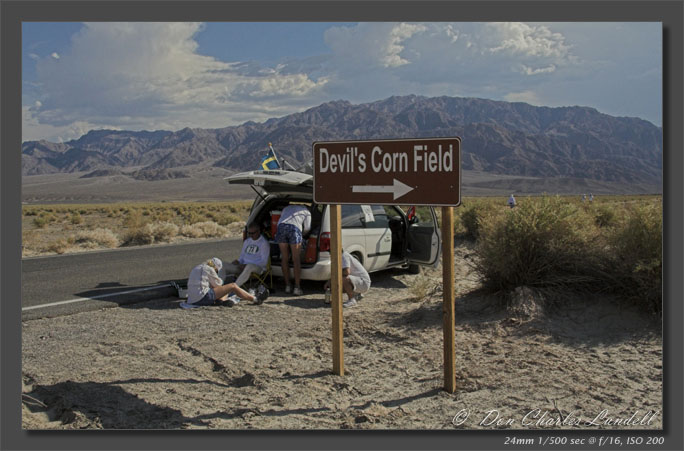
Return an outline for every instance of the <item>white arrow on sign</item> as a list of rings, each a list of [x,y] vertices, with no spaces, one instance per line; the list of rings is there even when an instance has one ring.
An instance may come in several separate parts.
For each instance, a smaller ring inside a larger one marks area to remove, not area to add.
[[[393,200],[403,196],[414,189],[414,188],[407,185],[393,178],[393,185],[352,185],[352,192],[357,193],[393,193]]]

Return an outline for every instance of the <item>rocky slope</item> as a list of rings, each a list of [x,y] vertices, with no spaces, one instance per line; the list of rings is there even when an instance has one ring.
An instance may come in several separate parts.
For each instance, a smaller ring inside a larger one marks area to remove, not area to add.
[[[566,177],[628,184],[637,183],[659,185],[662,180],[663,145],[662,129],[639,118],[613,117],[587,107],[550,108],[481,99],[446,97],[429,98],[411,95],[391,98],[371,103],[355,105],[343,100],[329,102],[301,112],[259,123],[252,122],[219,129],[183,129],[179,131],[130,131],[94,130],[78,139],[63,143],[32,141],[22,144],[22,175],[79,172],[92,172],[94,177],[104,170],[123,170],[124,175],[143,170],[146,178],[169,177],[168,169],[180,171],[211,166],[235,171],[255,169],[269,142],[273,143],[279,155],[296,166],[311,159],[311,148],[313,141],[455,136],[462,137],[462,169],[499,174],[540,177]]]

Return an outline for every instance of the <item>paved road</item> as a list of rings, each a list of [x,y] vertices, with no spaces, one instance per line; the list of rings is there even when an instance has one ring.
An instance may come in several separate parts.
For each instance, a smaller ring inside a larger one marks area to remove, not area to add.
[[[185,280],[193,266],[214,255],[225,260],[232,260],[239,255],[242,239],[204,241],[184,244],[148,246],[57,256],[26,258],[22,260],[22,320],[56,316],[83,311],[129,304],[156,296],[161,297],[174,295],[175,291],[168,285],[175,280]]]

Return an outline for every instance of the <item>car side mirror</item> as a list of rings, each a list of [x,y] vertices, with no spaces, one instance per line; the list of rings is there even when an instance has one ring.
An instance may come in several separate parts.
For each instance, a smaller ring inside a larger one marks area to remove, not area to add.
[[[415,215],[409,220],[409,225],[412,225],[420,222],[419,216]]]

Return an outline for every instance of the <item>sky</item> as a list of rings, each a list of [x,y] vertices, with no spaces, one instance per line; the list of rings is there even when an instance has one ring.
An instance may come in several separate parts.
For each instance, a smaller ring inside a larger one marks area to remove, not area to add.
[[[571,22],[535,23],[505,22],[429,22],[283,23],[99,22],[91,23],[23,22],[22,27],[22,140],[70,141],[94,129],[175,131],[185,128],[220,128],[250,121],[260,122],[305,110],[332,100],[347,100],[355,104],[371,102],[395,95],[474,97],[544,106],[589,106],[609,115],[638,117],[662,126],[662,25],[658,22]]]

